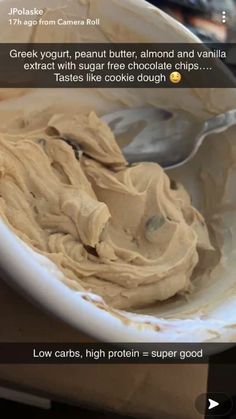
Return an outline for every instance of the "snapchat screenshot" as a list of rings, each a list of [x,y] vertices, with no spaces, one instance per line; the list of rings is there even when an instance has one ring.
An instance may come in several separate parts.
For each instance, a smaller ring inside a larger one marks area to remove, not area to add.
[[[236,419],[236,0],[0,0],[0,410],[8,416],[22,415],[27,419]]]

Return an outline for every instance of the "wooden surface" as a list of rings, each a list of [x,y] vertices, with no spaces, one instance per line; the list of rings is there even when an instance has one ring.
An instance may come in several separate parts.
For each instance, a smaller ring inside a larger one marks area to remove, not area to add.
[[[194,405],[194,401],[199,394],[206,392],[208,366],[204,365],[78,365],[0,365],[0,385],[6,384],[11,387],[25,389],[37,394],[48,395],[55,400],[59,400],[99,409],[112,411],[125,414],[130,414],[134,417],[139,417],[171,419],[199,419],[203,417],[196,412]],[[38,308],[34,306],[16,293],[0,280],[0,342],[88,342],[89,338]]]

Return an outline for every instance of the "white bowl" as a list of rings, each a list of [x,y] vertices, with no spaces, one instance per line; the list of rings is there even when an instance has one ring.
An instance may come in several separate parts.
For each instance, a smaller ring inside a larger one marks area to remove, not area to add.
[[[236,342],[236,282],[235,278],[236,262],[235,252],[236,244],[236,195],[235,191],[236,173],[236,128],[232,128],[225,133],[210,137],[201,148],[197,156],[188,164],[181,168],[174,170],[171,175],[182,181],[193,197],[194,203],[206,217],[222,252],[221,262],[210,273],[206,273],[195,282],[195,290],[187,300],[182,296],[135,314],[112,309],[106,306],[99,297],[73,291],[61,282],[62,274],[52,262],[31,250],[0,221],[0,266],[11,275],[8,282],[18,286],[29,296],[43,307],[75,327],[103,341],[132,342],[206,342],[210,341]],[[95,111],[100,115],[126,106],[149,104],[189,109],[201,119],[206,118],[236,106],[236,89],[115,89],[105,90],[93,89],[84,91],[79,89],[41,89],[24,92],[0,90],[0,97],[5,98],[0,104],[0,128],[5,129],[8,120],[13,114],[34,113],[44,108],[57,112]],[[199,42],[197,38],[170,17],[142,0],[112,0],[72,1],[50,0],[51,17],[56,9],[63,6],[63,13],[78,18],[88,13],[92,16],[101,18],[102,31],[98,28],[82,29],[61,28],[39,29],[34,32],[36,42],[57,42],[106,41],[107,37],[116,42]],[[7,23],[8,1],[4,0],[0,4],[1,24],[6,26],[1,30],[0,42],[27,42],[33,28],[9,27]],[[11,3],[11,7],[38,7],[38,2],[33,0],[16,0]],[[47,5],[48,0],[40,0],[40,8]],[[222,69],[222,78],[227,76]]]

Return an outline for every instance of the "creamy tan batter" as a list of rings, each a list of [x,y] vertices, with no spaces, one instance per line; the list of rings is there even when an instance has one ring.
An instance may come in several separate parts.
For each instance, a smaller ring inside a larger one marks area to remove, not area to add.
[[[125,160],[109,128],[92,112],[88,116],[80,115],[54,115],[43,128],[37,126],[37,122],[31,121],[31,128],[15,130],[13,134],[0,134],[0,214],[14,232],[34,249],[50,258],[63,272],[67,282],[72,288],[94,292],[103,297],[107,303],[114,307],[126,309],[145,306],[160,300],[166,300],[177,293],[189,291],[191,284],[191,275],[199,260],[198,250],[212,250],[206,226],[203,217],[191,205],[190,198],[183,187],[170,180],[159,165],[155,163],[145,163],[129,166]],[[73,148],[71,144],[78,144],[77,150]]]

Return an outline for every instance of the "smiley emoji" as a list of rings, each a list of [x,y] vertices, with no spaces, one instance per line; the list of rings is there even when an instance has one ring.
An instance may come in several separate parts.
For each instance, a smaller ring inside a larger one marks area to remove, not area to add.
[[[170,81],[175,84],[177,84],[181,81],[182,77],[180,73],[176,71],[175,71],[171,73],[170,76]]]

